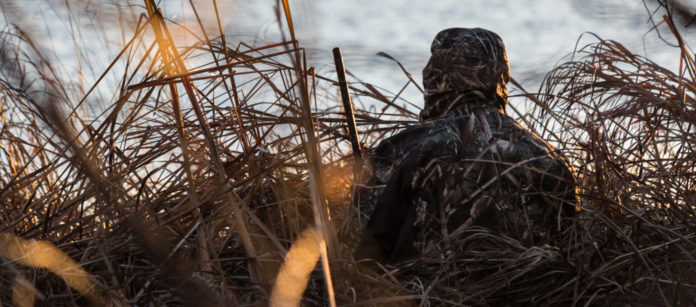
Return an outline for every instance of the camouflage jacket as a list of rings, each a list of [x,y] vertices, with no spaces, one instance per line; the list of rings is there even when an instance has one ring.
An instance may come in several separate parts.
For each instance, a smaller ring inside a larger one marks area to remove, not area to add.
[[[442,31],[436,36],[431,49],[433,54],[424,71],[425,103],[420,123],[381,142],[367,161],[363,175],[367,178],[355,196],[363,214],[369,216],[356,256],[394,263],[445,248],[449,241],[471,226],[482,226],[517,239],[530,246],[547,243],[562,227],[564,218],[575,214],[575,180],[572,168],[559,152],[536,135],[526,130],[505,114],[509,68],[504,46],[497,34],[486,30],[453,28]]]

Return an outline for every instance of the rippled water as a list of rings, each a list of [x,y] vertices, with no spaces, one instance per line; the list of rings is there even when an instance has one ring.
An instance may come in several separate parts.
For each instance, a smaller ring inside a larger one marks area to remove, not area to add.
[[[419,82],[422,68],[428,59],[431,39],[438,31],[450,27],[483,27],[499,33],[507,45],[513,76],[531,90],[535,90],[543,76],[566,55],[573,51],[577,42],[581,45],[597,41],[588,32],[594,33],[605,39],[617,40],[634,52],[645,55],[662,65],[672,69],[677,69],[679,50],[663,43],[654,32],[643,0],[469,0],[465,1],[339,0],[291,0],[298,37],[302,46],[307,47],[310,64],[327,75],[332,74],[333,64],[331,49],[336,46],[342,48],[347,68],[363,80],[395,92],[402,86],[406,79],[394,63],[375,54],[381,51],[388,53],[403,63]],[[79,55],[83,60],[89,58],[95,72],[85,72],[87,85],[93,82],[101,68],[105,68],[113,57],[128,37],[118,30],[98,29],[92,26],[109,20],[118,29],[123,23],[136,22],[134,18],[123,18],[114,8],[115,4],[123,12],[143,13],[142,1],[115,1],[111,3],[68,1],[81,17],[75,23],[80,41],[91,45]],[[260,44],[278,41],[279,34],[274,7],[276,0],[248,0],[226,1],[218,0],[218,7],[226,33],[231,43],[242,41]],[[20,11],[22,23],[33,27],[47,38],[43,44],[54,50],[57,58],[70,70],[78,69],[70,31],[70,23],[65,17],[62,6],[51,1],[3,1],[3,10]],[[187,1],[166,0],[160,4],[166,17],[173,21],[194,27],[194,17]],[[211,0],[196,0],[200,15],[212,28],[216,28]],[[421,94],[413,88],[405,93],[408,99],[417,103]],[[695,27],[683,30],[688,41],[696,42]],[[649,10],[657,7],[651,0],[645,0]],[[666,36],[671,37],[666,27],[658,27]],[[659,21],[663,12],[655,14]]]
[[[313,1],[292,1],[299,39],[311,50],[313,65],[321,67],[331,64],[330,51],[335,45],[342,48],[347,68],[363,79],[396,91],[405,79],[393,62],[374,55],[380,51],[387,52],[402,62],[420,82],[420,73],[428,58],[430,41],[438,31],[451,27],[482,27],[499,33],[505,42],[508,50],[513,76],[533,90],[547,72],[565,56],[573,51],[578,42],[581,46],[597,40],[584,32],[592,32],[605,39],[617,40],[634,52],[645,55],[666,67],[677,68],[679,51],[675,48],[666,46],[651,29],[648,12],[643,0],[564,0],[488,0],[442,1],[358,0],[349,1],[333,0]],[[228,33],[265,35],[271,37],[274,16],[265,1],[237,1],[234,13],[226,27]],[[694,30],[684,29],[686,36],[695,42]],[[647,9],[655,9],[655,4],[647,0]],[[669,36],[666,26],[659,29]],[[418,99],[416,93],[410,92],[411,97]],[[655,15],[660,20],[663,13]]]

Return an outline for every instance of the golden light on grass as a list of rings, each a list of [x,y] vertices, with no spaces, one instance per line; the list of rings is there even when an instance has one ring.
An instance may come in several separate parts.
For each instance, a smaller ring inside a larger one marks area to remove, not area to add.
[[[50,270],[64,280],[69,286],[87,297],[90,301],[97,302],[101,300],[97,293],[97,285],[90,275],[71,258],[55,246],[47,241],[29,240],[23,239],[7,233],[0,233],[0,246],[4,247],[0,250],[0,257],[16,262],[23,265],[38,268],[45,268]],[[29,301],[24,294],[31,293],[34,297],[34,292],[25,284],[29,282],[25,280],[15,280],[13,288],[13,299],[18,298],[15,302],[19,306]]]
[[[329,166],[325,169],[324,176],[324,181],[323,181],[328,200],[337,203],[350,198],[351,188],[351,184],[353,180],[353,176],[352,171],[353,167],[353,163],[340,163],[334,166]]]
[[[42,295],[38,291],[28,280],[19,274],[17,274],[14,279],[12,287],[12,298],[14,306],[21,307],[29,307],[34,306],[36,299],[37,295],[43,299]]]
[[[314,228],[308,228],[302,232],[300,236],[292,245],[286,256],[283,264],[277,276],[275,284],[271,295],[270,306],[276,307],[281,306],[299,306],[311,273],[319,260],[322,242],[320,233]]]

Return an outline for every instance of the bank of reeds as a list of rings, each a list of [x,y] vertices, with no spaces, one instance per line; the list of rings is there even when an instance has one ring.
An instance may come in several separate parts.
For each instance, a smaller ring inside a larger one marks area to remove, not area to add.
[[[335,75],[320,75],[307,65],[302,47],[295,39],[287,3],[278,3],[278,19],[287,38],[281,42],[261,46],[227,42],[218,17],[215,35],[198,20],[200,27],[190,29],[164,20],[154,2],[147,1],[134,33],[109,69],[123,68],[113,101],[104,102],[104,112],[87,112],[81,104],[92,101],[91,90],[79,98],[32,37],[19,29],[6,30],[2,36],[0,106],[0,243],[14,248],[0,251],[0,300],[5,304],[52,304],[175,305],[198,306],[267,304],[285,255],[291,248],[307,255],[290,260],[305,272],[323,255],[324,259],[307,278],[285,270],[281,275],[299,288],[276,292],[272,296],[295,295],[308,283],[302,302],[307,305],[329,305],[334,298],[339,305],[542,304],[696,305],[695,177],[696,73],[691,53],[669,14],[664,18],[682,49],[682,70],[675,73],[630,52],[617,42],[600,40],[577,50],[573,59],[550,71],[537,95],[518,90],[529,104],[516,114],[521,123],[561,149],[575,166],[579,178],[580,213],[558,245],[527,248],[515,240],[474,227],[452,239],[459,252],[445,256],[430,255],[396,267],[377,268],[356,263],[351,254],[362,225],[349,202],[354,160]],[[402,127],[415,123],[415,117],[397,95],[357,81],[351,83],[359,135],[367,150]],[[197,35],[196,43],[178,46],[170,32],[187,30]],[[55,256],[37,257],[37,247]]]

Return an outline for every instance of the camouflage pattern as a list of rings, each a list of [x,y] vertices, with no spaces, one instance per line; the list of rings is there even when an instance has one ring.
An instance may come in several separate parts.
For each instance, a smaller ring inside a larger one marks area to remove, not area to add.
[[[431,57],[423,71],[423,80],[425,91],[424,97],[425,103],[420,119],[427,119],[436,117],[443,113],[454,111],[458,108],[468,104],[460,99],[476,98],[476,102],[490,104],[494,107],[504,111],[507,103],[507,85],[510,75],[509,63],[503,41],[496,33],[479,28],[471,29],[452,28],[444,30],[437,34],[431,46]]]
[[[453,28],[442,31],[436,36],[431,49],[432,55],[423,72],[425,103],[420,123],[382,141],[369,158],[363,171],[363,182],[354,198],[365,217],[369,216],[357,254],[358,258],[370,258],[383,262],[393,263],[438,251],[446,251],[451,241],[469,227],[482,226],[517,239],[530,246],[550,243],[565,224],[568,217],[575,214],[575,180],[572,168],[559,152],[536,135],[526,130],[505,114],[509,68],[504,45],[498,34],[482,29]]]

